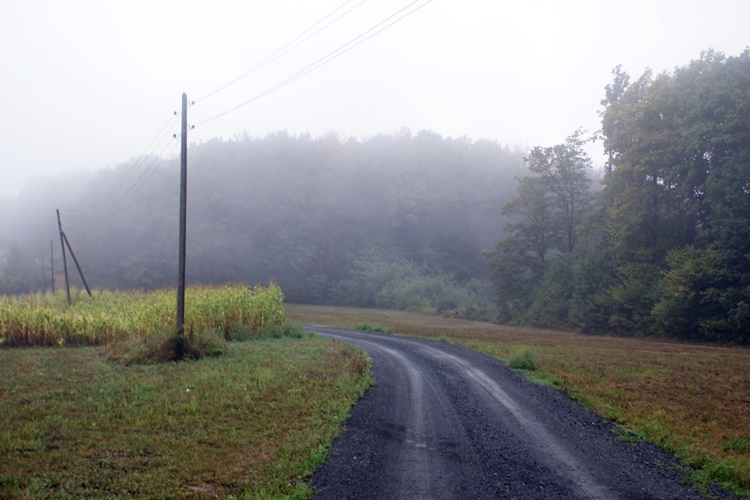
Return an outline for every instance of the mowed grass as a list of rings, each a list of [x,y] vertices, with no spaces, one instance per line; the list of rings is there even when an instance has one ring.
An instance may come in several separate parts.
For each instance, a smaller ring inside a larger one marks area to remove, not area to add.
[[[0,498],[147,497],[191,497],[304,498],[311,493],[305,481],[321,462],[352,405],[369,384],[369,360],[362,352],[344,344],[313,337],[299,340],[275,340],[228,343],[224,356],[196,361],[150,365],[123,366],[106,360],[103,347],[0,349]]]
[[[480,323],[396,311],[287,305],[287,317],[291,320],[314,324],[353,328],[364,322],[388,328],[398,333],[451,341],[479,350],[506,361],[512,359],[520,350],[529,349],[533,356],[534,377],[560,388],[582,403],[635,435],[661,446],[691,465],[694,471],[689,479],[698,485],[715,480],[745,496],[750,496],[750,349],[702,346],[645,339],[609,337]]]

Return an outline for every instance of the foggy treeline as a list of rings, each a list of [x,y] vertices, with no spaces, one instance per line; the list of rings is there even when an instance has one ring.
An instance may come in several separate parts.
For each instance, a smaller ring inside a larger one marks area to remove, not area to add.
[[[519,221],[506,225],[506,233],[487,256],[497,295],[500,320],[600,332],[610,331],[678,337],[684,339],[750,343],[750,92],[750,48],[739,56],[731,58],[709,50],[685,67],[657,75],[648,70],[634,82],[619,67],[615,69],[613,82],[604,89],[601,136],[609,157],[602,192],[596,197],[587,196],[587,179],[580,174],[586,163],[575,134],[564,144],[549,148],[534,148],[526,159],[532,174],[523,179],[516,194],[503,211],[521,216]]]
[[[242,137],[194,145],[189,150],[188,279],[191,283],[278,282],[290,301],[399,308],[511,323],[602,332],[655,335],[705,341],[750,343],[750,49],[733,58],[709,50],[688,65],[656,76],[649,70],[634,81],[618,67],[603,95],[598,140],[608,157],[601,185],[592,181],[592,163],[585,151],[588,135],[576,130],[563,143],[520,151],[491,141],[445,138],[431,131],[393,133],[359,141],[332,134],[316,138],[278,133],[261,138]],[[153,288],[172,286],[176,278],[178,179],[177,161],[162,165],[141,188],[123,198],[117,182],[133,167],[129,164],[70,179],[31,183],[19,200],[2,209],[0,249],[9,248],[0,282],[6,293],[21,293],[34,287],[11,273],[24,267],[23,249],[43,249],[55,235],[54,204],[62,204],[66,230],[94,287]]]
[[[281,132],[258,138],[243,136],[230,140],[214,140],[188,148],[188,242],[187,277],[189,283],[278,282],[289,301],[395,307],[440,311],[462,307],[491,307],[492,295],[482,251],[491,248],[502,231],[501,206],[515,192],[516,177],[525,174],[521,150],[511,149],[490,141],[445,138],[431,131],[403,131],[359,141],[332,133],[322,137],[296,136]],[[174,286],[177,269],[177,245],[179,166],[174,160],[161,166],[139,189],[128,196],[127,182],[119,186],[120,179],[132,179],[133,162],[76,178],[73,187],[64,187],[64,179],[30,184],[14,206],[7,234],[26,248],[44,249],[51,238],[59,252],[53,201],[60,200],[64,229],[91,285],[100,288],[156,288]]]

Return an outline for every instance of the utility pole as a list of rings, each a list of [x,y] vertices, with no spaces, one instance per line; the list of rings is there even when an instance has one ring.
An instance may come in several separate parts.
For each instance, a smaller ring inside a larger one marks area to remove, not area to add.
[[[41,293],[43,296],[46,292],[45,274],[46,268],[46,256],[45,258],[43,251],[40,258],[41,264]]]
[[[187,133],[188,129],[187,122],[187,95],[183,92],[182,97],[181,143],[181,151],[180,200],[179,227],[179,252],[178,275],[177,300],[176,329],[177,336],[184,335],[185,282],[186,260],[186,218],[187,196]]]
[[[69,280],[67,266],[67,260],[65,250],[66,245],[73,259],[82,281],[89,296],[93,298],[92,293],[88,285],[84,275],[82,269],[64,232],[62,229],[60,213],[58,208],[57,212],[58,226],[60,234],[61,243],[64,266],[67,296],[69,305],[71,304],[72,300],[71,300]]]
[[[64,234],[62,230],[60,213],[58,208],[56,211],[60,238],[62,255],[63,259],[64,273],[66,289],[68,304],[70,305],[72,301],[70,293],[69,278],[68,274],[67,261],[65,250]]]
[[[55,293],[54,265],[53,254],[53,241],[51,238],[50,243],[50,259],[51,281],[51,290],[53,297]]]
[[[62,235],[65,242],[69,251],[70,252],[85,288],[89,296],[93,297],[92,293],[83,273],[82,269],[70,244],[64,232],[63,231]]]

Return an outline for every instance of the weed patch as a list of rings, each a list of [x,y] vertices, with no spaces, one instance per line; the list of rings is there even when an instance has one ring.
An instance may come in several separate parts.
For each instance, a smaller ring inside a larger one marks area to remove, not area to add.
[[[280,327],[270,327],[262,328],[256,331],[245,328],[238,328],[230,332],[228,340],[241,342],[246,341],[280,339],[301,339],[310,338],[315,334],[311,332],[304,331],[304,326],[300,323],[294,322],[288,322]]]
[[[369,332],[375,332],[387,334],[393,334],[394,330],[388,327],[377,325],[372,325],[366,322],[361,322],[356,327],[357,330]]]
[[[516,370],[531,371],[535,371],[537,367],[536,364],[534,350],[527,346],[520,346],[508,360],[508,366]]]
[[[619,427],[612,428],[612,433],[616,436],[622,441],[626,443],[635,444],[643,441],[643,438],[637,434]]]
[[[179,336],[169,332],[163,331],[155,334],[134,339],[112,342],[105,347],[105,352],[108,359],[125,366],[140,364],[151,364],[189,360],[197,360],[207,357],[214,357],[222,355],[226,349],[226,343],[221,335],[215,331],[207,331],[199,333],[188,332]]]

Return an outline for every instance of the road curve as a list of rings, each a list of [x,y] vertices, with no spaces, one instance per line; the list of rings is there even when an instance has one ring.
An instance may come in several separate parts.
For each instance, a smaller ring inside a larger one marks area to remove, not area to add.
[[[495,359],[472,350],[444,342],[314,326],[317,334],[361,346],[372,359],[375,384],[353,408],[344,433],[335,441],[330,459],[311,479],[318,498],[442,499],[446,498],[701,498],[681,482],[682,476],[676,461],[662,450],[642,442],[626,443],[613,433],[613,425],[553,389],[533,384]]]

